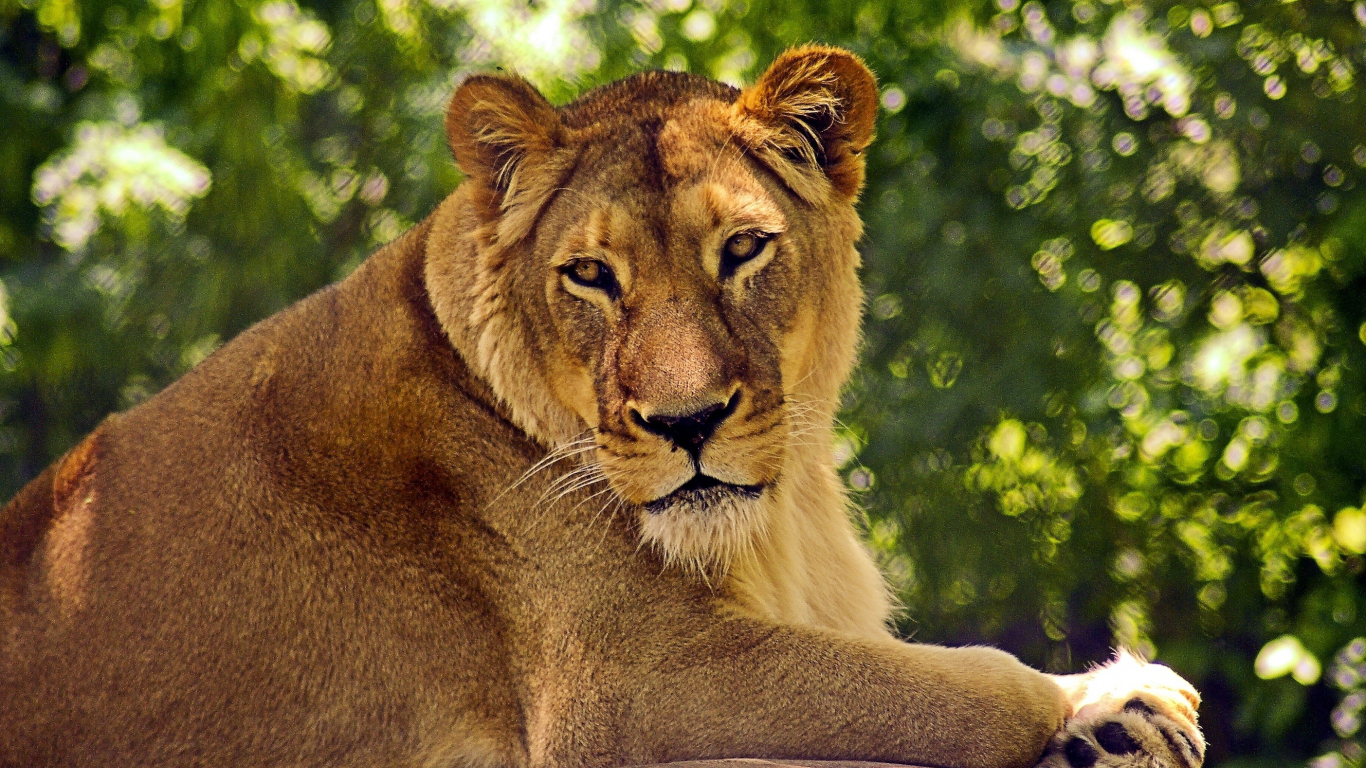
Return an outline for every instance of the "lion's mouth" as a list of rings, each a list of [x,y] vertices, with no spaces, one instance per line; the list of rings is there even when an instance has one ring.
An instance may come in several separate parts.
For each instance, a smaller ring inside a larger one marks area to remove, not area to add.
[[[644,507],[650,514],[660,514],[683,504],[699,511],[720,501],[731,499],[755,499],[762,495],[764,488],[763,484],[745,485],[728,483],[699,472],[689,480],[667,495],[646,503]]]

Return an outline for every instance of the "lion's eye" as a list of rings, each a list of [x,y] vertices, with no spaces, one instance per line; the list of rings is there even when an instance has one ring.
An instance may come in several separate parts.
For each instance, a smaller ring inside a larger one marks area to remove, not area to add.
[[[762,233],[752,232],[743,232],[731,236],[726,242],[723,248],[722,272],[727,273],[732,271],[741,264],[759,255],[771,236]]]
[[[582,286],[612,292],[615,288],[616,284],[614,276],[610,268],[601,262],[593,259],[578,259],[564,266],[564,273],[574,282]]]

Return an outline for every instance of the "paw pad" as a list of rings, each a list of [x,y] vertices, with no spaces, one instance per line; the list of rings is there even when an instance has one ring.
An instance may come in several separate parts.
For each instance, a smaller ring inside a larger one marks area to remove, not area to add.
[[[1064,750],[1064,754],[1069,765],[1073,768],[1090,768],[1099,758],[1099,753],[1091,744],[1081,737],[1074,737],[1067,742]]]
[[[1094,737],[1098,744],[1107,752],[1114,754],[1130,754],[1139,750],[1140,744],[1131,736],[1122,723],[1115,721],[1111,721],[1103,724],[1095,730]]]
[[[1123,710],[1127,711],[1138,712],[1150,716],[1156,714],[1155,710],[1140,698],[1134,698],[1125,703]]]

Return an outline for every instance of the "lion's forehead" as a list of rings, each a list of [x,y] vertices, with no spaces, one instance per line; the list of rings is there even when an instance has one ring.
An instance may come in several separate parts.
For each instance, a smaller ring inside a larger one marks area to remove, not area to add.
[[[755,230],[776,234],[787,230],[787,217],[783,210],[759,184],[735,183],[754,180],[730,179],[725,181],[707,180],[675,188],[670,194],[644,197],[628,194],[602,198],[591,205],[580,207],[569,231],[563,233],[573,241],[574,248],[611,250],[631,247],[634,241],[645,239],[658,240],[654,245],[666,248],[672,240],[690,248],[697,237],[719,231],[723,232]]]
[[[655,138],[655,148],[663,170],[671,182],[686,183],[716,172],[717,161],[733,163],[741,157],[740,149],[734,143],[734,120],[730,105],[710,100],[699,100],[671,109],[666,113]]]
[[[583,172],[577,173],[562,190],[556,231],[572,240],[572,247],[609,249],[639,246],[638,240],[651,240],[655,250],[670,251],[671,241],[690,247],[700,237],[719,229],[754,229],[774,233],[788,229],[784,206],[775,191],[764,184],[743,151],[734,142],[726,121],[728,106],[719,102],[683,105],[654,116],[630,121],[585,141]]]
[[[595,110],[597,121],[570,132],[570,141],[578,146],[578,175],[597,186],[614,187],[628,186],[663,192],[680,184],[695,183],[700,177],[716,174],[718,162],[734,163],[743,157],[742,149],[736,140],[738,124],[733,104],[710,95],[700,95],[674,102],[646,100],[644,104],[629,102],[618,104],[616,108]]]

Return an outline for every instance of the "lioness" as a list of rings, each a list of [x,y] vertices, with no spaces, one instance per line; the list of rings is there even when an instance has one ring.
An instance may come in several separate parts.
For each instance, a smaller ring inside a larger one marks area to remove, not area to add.
[[[466,181],[424,222],[375,254],[349,278],[256,325],[147,403],[111,417],[0,512],[0,762],[7,766],[606,766],[728,756],[870,759],[962,768],[1002,768],[1035,764],[1199,767],[1203,754],[1194,689],[1165,668],[1126,657],[1082,676],[1045,676],[997,650],[903,644],[888,633],[888,590],[857,535],[831,454],[834,402],[855,358],[861,302],[855,206],[878,102],[874,77],[847,51],[810,45],[787,52],[747,91],[679,73],[633,75],[557,109],[517,76],[471,76],[452,98],[445,127]]]

